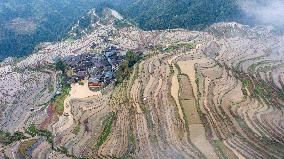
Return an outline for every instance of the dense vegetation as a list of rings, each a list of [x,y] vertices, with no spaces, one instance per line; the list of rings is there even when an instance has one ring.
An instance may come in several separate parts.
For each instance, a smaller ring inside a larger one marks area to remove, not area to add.
[[[33,124],[32,124],[26,129],[26,133],[27,133],[33,137],[36,136],[41,136],[46,137],[48,142],[51,143],[53,143],[52,138],[52,133],[47,130],[41,130],[37,129],[37,127]]]
[[[61,71],[62,73],[60,77],[60,83],[61,87],[60,94],[54,99],[52,101],[51,105],[53,105],[57,114],[62,115],[64,111],[64,102],[67,97],[69,94],[71,90],[71,88],[70,84],[66,82],[67,75],[67,71],[68,67],[67,64],[60,60],[55,63],[55,68],[57,71]]]
[[[122,83],[124,79],[128,78],[131,72],[131,68],[140,60],[143,58],[132,51],[129,51],[126,53],[125,60],[120,63],[115,73],[116,83],[117,84]]]
[[[92,0],[46,0],[1,0],[0,5],[0,60],[6,57],[11,56],[17,56],[19,57],[24,56],[32,52],[35,46],[41,42],[48,41],[54,41],[62,39],[73,24],[82,16],[86,14],[90,9],[94,7],[96,2]]]
[[[100,0],[103,1],[100,5],[114,8],[128,18],[132,20],[142,28],[146,30],[158,29],[179,28],[201,29],[213,23],[223,21],[232,21],[247,22],[241,10],[238,5],[236,0]]]
[[[55,63],[55,68],[57,71],[61,71],[63,75],[65,75],[67,66],[62,60],[60,60]]]
[[[15,132],[14,134],[8,133],[10,132],[5,132],[1,130],[0,131],[0,144],[3,145],[8,145],[16,141],[23,140],[21,139],[26,139],[27,137],[21,132]]]
[[[104,123],[104,127],[103,131],[99,137],[96,145],[96,148],[99,148],[106,140],[108,136],[111,132],[111,131],[113,124],[114,121],[116,117],[116,113],[112,112],[111,112],[106,119],[105,118],[103,125]]]

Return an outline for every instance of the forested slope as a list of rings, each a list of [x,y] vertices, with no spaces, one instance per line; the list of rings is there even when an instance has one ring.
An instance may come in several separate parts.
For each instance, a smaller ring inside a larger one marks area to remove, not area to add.
[[[6,57],[11,56],[15,56],[20,57],[29,54],[33,51],[34,47],[41,42],[50,41],[55,41],[63,38],[65,34],[70,28],[77,20],[77,19],[83,15],[95,6],[93,0],[66,0],[62,1],[52,0],[4,0],[0,2],[0,60]]]
[[[116,9],[125,16],[132,20],[136,23],[142,28],[146,30],[159,29],[180,28],[201,29],[213,23],[223,21],[228,21],[249,22],[245,19],[247,19],[238,5],[236,0],[174,0],[116,0],[108,1],[102,0],[101,5],[106,6],[112,7]]]

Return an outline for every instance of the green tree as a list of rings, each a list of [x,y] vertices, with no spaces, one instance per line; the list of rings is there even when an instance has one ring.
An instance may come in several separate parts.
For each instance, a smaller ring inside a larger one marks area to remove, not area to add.
[[[128,62],[128,66],[130,67],[134,66],[134,64],[138,62],[140,60],[140,56],[136,54],[136,53],[132,51],[128,51],[126,54],[126,59]]]
[[[129,64],[128,60],[123,60],[125,61],[121,62],[118,68],[115,73],[116,81],[117,79],[116,83],[122,83],[125,78],[129,76],[130,73]]]
[[[62,71],[63,74],[67,73],[66,72],[66,68],[67,66],[62,60],[58,60],[60,61],[57,61],[55,65],[55,69],[58,71]]]

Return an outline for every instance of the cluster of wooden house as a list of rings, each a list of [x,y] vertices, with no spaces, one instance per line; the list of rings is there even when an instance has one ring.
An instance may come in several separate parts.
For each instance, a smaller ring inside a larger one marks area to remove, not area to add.
[[[107,85],[113,81],[114,79],[114,73],[118,65],[123,59],[121,52],[123,51],[113,46],[111,46],[104,50],[102,54],[84,54],[76,56],[70,56],[64,59],[64,61],[70,68],[70,70],[67,74],[68,77],[67,80],[68,83],[73,83],[78,82],[81,80],[88,79],[88,84],[90,89],[96,91],[100,89],[105,85]]]

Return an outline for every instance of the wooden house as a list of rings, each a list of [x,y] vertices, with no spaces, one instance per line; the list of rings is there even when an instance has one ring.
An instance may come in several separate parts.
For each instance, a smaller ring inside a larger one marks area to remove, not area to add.
[[[103,83],[99,80],[101,79],[95,78],[90,78],[88,82],[89,89],[92,90],[99,90],[103,85]]]

